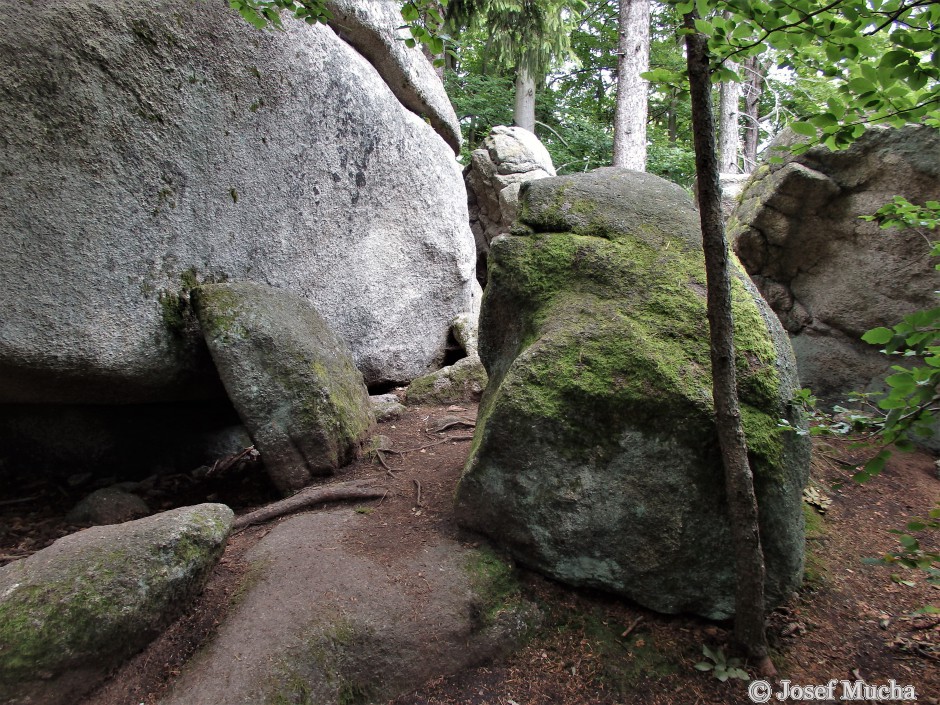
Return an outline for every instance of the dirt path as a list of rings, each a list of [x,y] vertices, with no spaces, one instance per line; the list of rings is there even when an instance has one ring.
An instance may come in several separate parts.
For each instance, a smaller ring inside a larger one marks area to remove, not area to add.
[[[825,515],[810,515],[808,582],[791,603],[773,614],[771,636],[779,671],[795,683],[825,683],[834,678],[914,685],[920,702],[937,704],[940,697],[940,617],[911,617],[913,610],[927,603],[940,604],[940,590],[927,585],[922,575],[904,574],[914,586],[895,583],[891,568],[863,564],[861,559],[889,551],[896,545],[888,528],[902,527],[911,516],[926,513],[940,498],[940,480],[932,458],[924,454],[896,455],[884,474],[864,487],[849,481],[850,470],[838,461],[860,461],[847,449],[834,444],[816,449],[813,474],[819,488],[833,500]],[[443,704],[568,705],[749,703],[746,684],[735,679],[725,683],[694,669],[704,646],[729,651],[727,626],[691,617],[664,617],[604,595],[571,591],[531,574],[521,573],[521,591],[541,606],[545,623],[525,647],[506,659],[447,678],[435,679],[416,692],[395,699],[394,705]],[[380,562],[442,538],[473,545],[478,539],[461,533],[452,520],[453,490],[468,450],[474,406],[411,408],[403,419],[380,425],[378,432],[388,437],[391,448],[407,452],[382,454],[387,470],[376,456],[366,456],[345,471],[340,479],[372,477],[388,483],[392,491],[382,500],[361,504],[369,513],[369,528],[358,540],[358,550]],[[96,705],[156,704],[191,655],[215,633],[243,577],[244,555],[273,525],[251,528],[233,538],[206,591],[192,609],[85,704]],[[68,528],[56,513],[25,505],[2,506],[7,533],[0,532],[0,553],[12,553],[41,545]],[[924,543],[937,542],[937,534],[924,536]],[[263,489],[254,494],[268,500]]]

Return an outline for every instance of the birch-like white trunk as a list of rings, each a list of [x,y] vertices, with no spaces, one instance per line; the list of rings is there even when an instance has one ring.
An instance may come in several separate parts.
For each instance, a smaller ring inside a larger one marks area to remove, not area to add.
[[[737,173],[741,170],[738,165],[738,159],[741,141],[739,131],[739,104],[741,96],[741,87],[739,83],[727,81],[720,84],[719,115],[719,141],[718,148],[720,173]],[[735,63],[729,61],[729,68],[733,70],[739,69]]]
[[[527,70],[520,67],[516,71],[514,116],[514,124],[534,133],[535,129],[535,80]]]
[[[646,171],[647,141],[646,133],[647,117],[647,94],[648,82],[639,76],[649,70],[650,26],[650,0],[620,0],[619,17],[619,48],[617,98],[614,129],[613,165],[640,171]]]

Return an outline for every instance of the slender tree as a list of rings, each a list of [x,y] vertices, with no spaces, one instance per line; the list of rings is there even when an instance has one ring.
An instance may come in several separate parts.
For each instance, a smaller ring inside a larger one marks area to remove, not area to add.
[[[495,64],[513,67],[516,76],[515,89],[514,123],[534,133],[535,125],[535,99],[537,83],[544,77],[553,62],[570,52],[568,15],[573,13],[583,5],[579,0],[450,0],[447,9],[448,24],[456,32],[472,27],[482,28],[488,33],[487,48]]]
[[[707,38],[696,30],[694,12],[685,15],[687,62],[690,88],[700,214],[706,269],[708,318],[709,322],[715,415],[724,468],[737,579],[735,607],[735,636],[756,662],[760,671],[769,676],[775,673],[766,642],[764,586],[765,569],[759,531],[757,504],[737,394],[729,257],[721,205],[721,192],[715,136],[716,130],[712,108],[711,67]]]
[[[719,172],[724,173],[738,173],[738,157],[741,144],[739,130],[739,119],[740,113],[739,106],[741,95],[741,84],[733,80],[724,80],[719,87],[719,108],[718,141]],[[733,62],[728,62],[728,68],[735,72],[739,67]]]
[[[648,82],[642,76],[649,68],[650,46],[650,0],[619,0],[619,32],[617,98],[614,128],[613,165],[640,171],[646,171],[647,149]]]
[[[746,58],[741,64],[741,70],[743,74],[743,95],[744,109],[742,113],[743,119],[743,131],[744,135],[742,156],[744,173],[750,173],[756,170],[760,128],[760,102],[763,91],[764,79],[763,70],[757,56],[752,56]]]

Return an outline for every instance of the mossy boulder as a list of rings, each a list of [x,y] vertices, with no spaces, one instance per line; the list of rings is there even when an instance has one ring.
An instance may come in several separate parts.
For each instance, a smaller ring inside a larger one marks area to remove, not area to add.
[[[193,304],[212,357],[227,392],[262,457],[266,470],[277,487],[285,493],[304,487],[314,475],[330,474],[351,458],[359,442],[375,421],[362,374],[357,370],[350,351],[308,301],[292,293],[249,282],[204,285],[193,290]]]
[[[734,612],[734,574],[721,460],[713,414],[704,271],[697,212],[683,189],[651,175],[610,168],[579,175],[533,181],[522,187],[522,213],[512,235],[494,240],[480,322],[480,352],[489,375],[470,456],[457,491],[457,516],[462,526],[488,535],[525,564],[569,584],[610,590],[661,612],[690,612],[721,619]],[[774,316],[738,268],[733,283],[739,393],[759,503],[770,601],[780,600],[800,584],[804,544],[800,496],[808,473],[809,447],[806,438],[778,430],[781,417],[800,428],[805,422],[791,397],[798,386],[790,343]]]
[[[119,663],[143,647],[197,595],[221,554],[232,523],[232,510],[221,504],[205,504],[175,510],[124,524],[93,528],[65,537],[32,556],[0,568],[0,702],[9,703],[70,704],[76,702]]]
[[[479,401],[487,382],[487,374],[478,355],[474,354],[459,360],[454,364],[413,380],[407,389],[406,397],[408,404],[437,404]]]

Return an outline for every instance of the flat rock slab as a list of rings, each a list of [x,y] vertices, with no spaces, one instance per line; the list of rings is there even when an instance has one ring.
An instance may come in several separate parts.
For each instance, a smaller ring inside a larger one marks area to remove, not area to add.
[[[256,705],[260,703],[307,702],[322,704],[387,700],[435,676],[452,673],[485,660],[512,643],[526,627],[520,610],[493,611],[485,599],[486,587],[471,566],[480,553],[446,537],[434,536],[400,544],[400,550],[391,554],[374,549],[387,531],[379,514],[371,515],[344,509],[298,516],[281,523],[245,556],[251,565],[240,598],[211,644],[192,661],[163,704]]]

